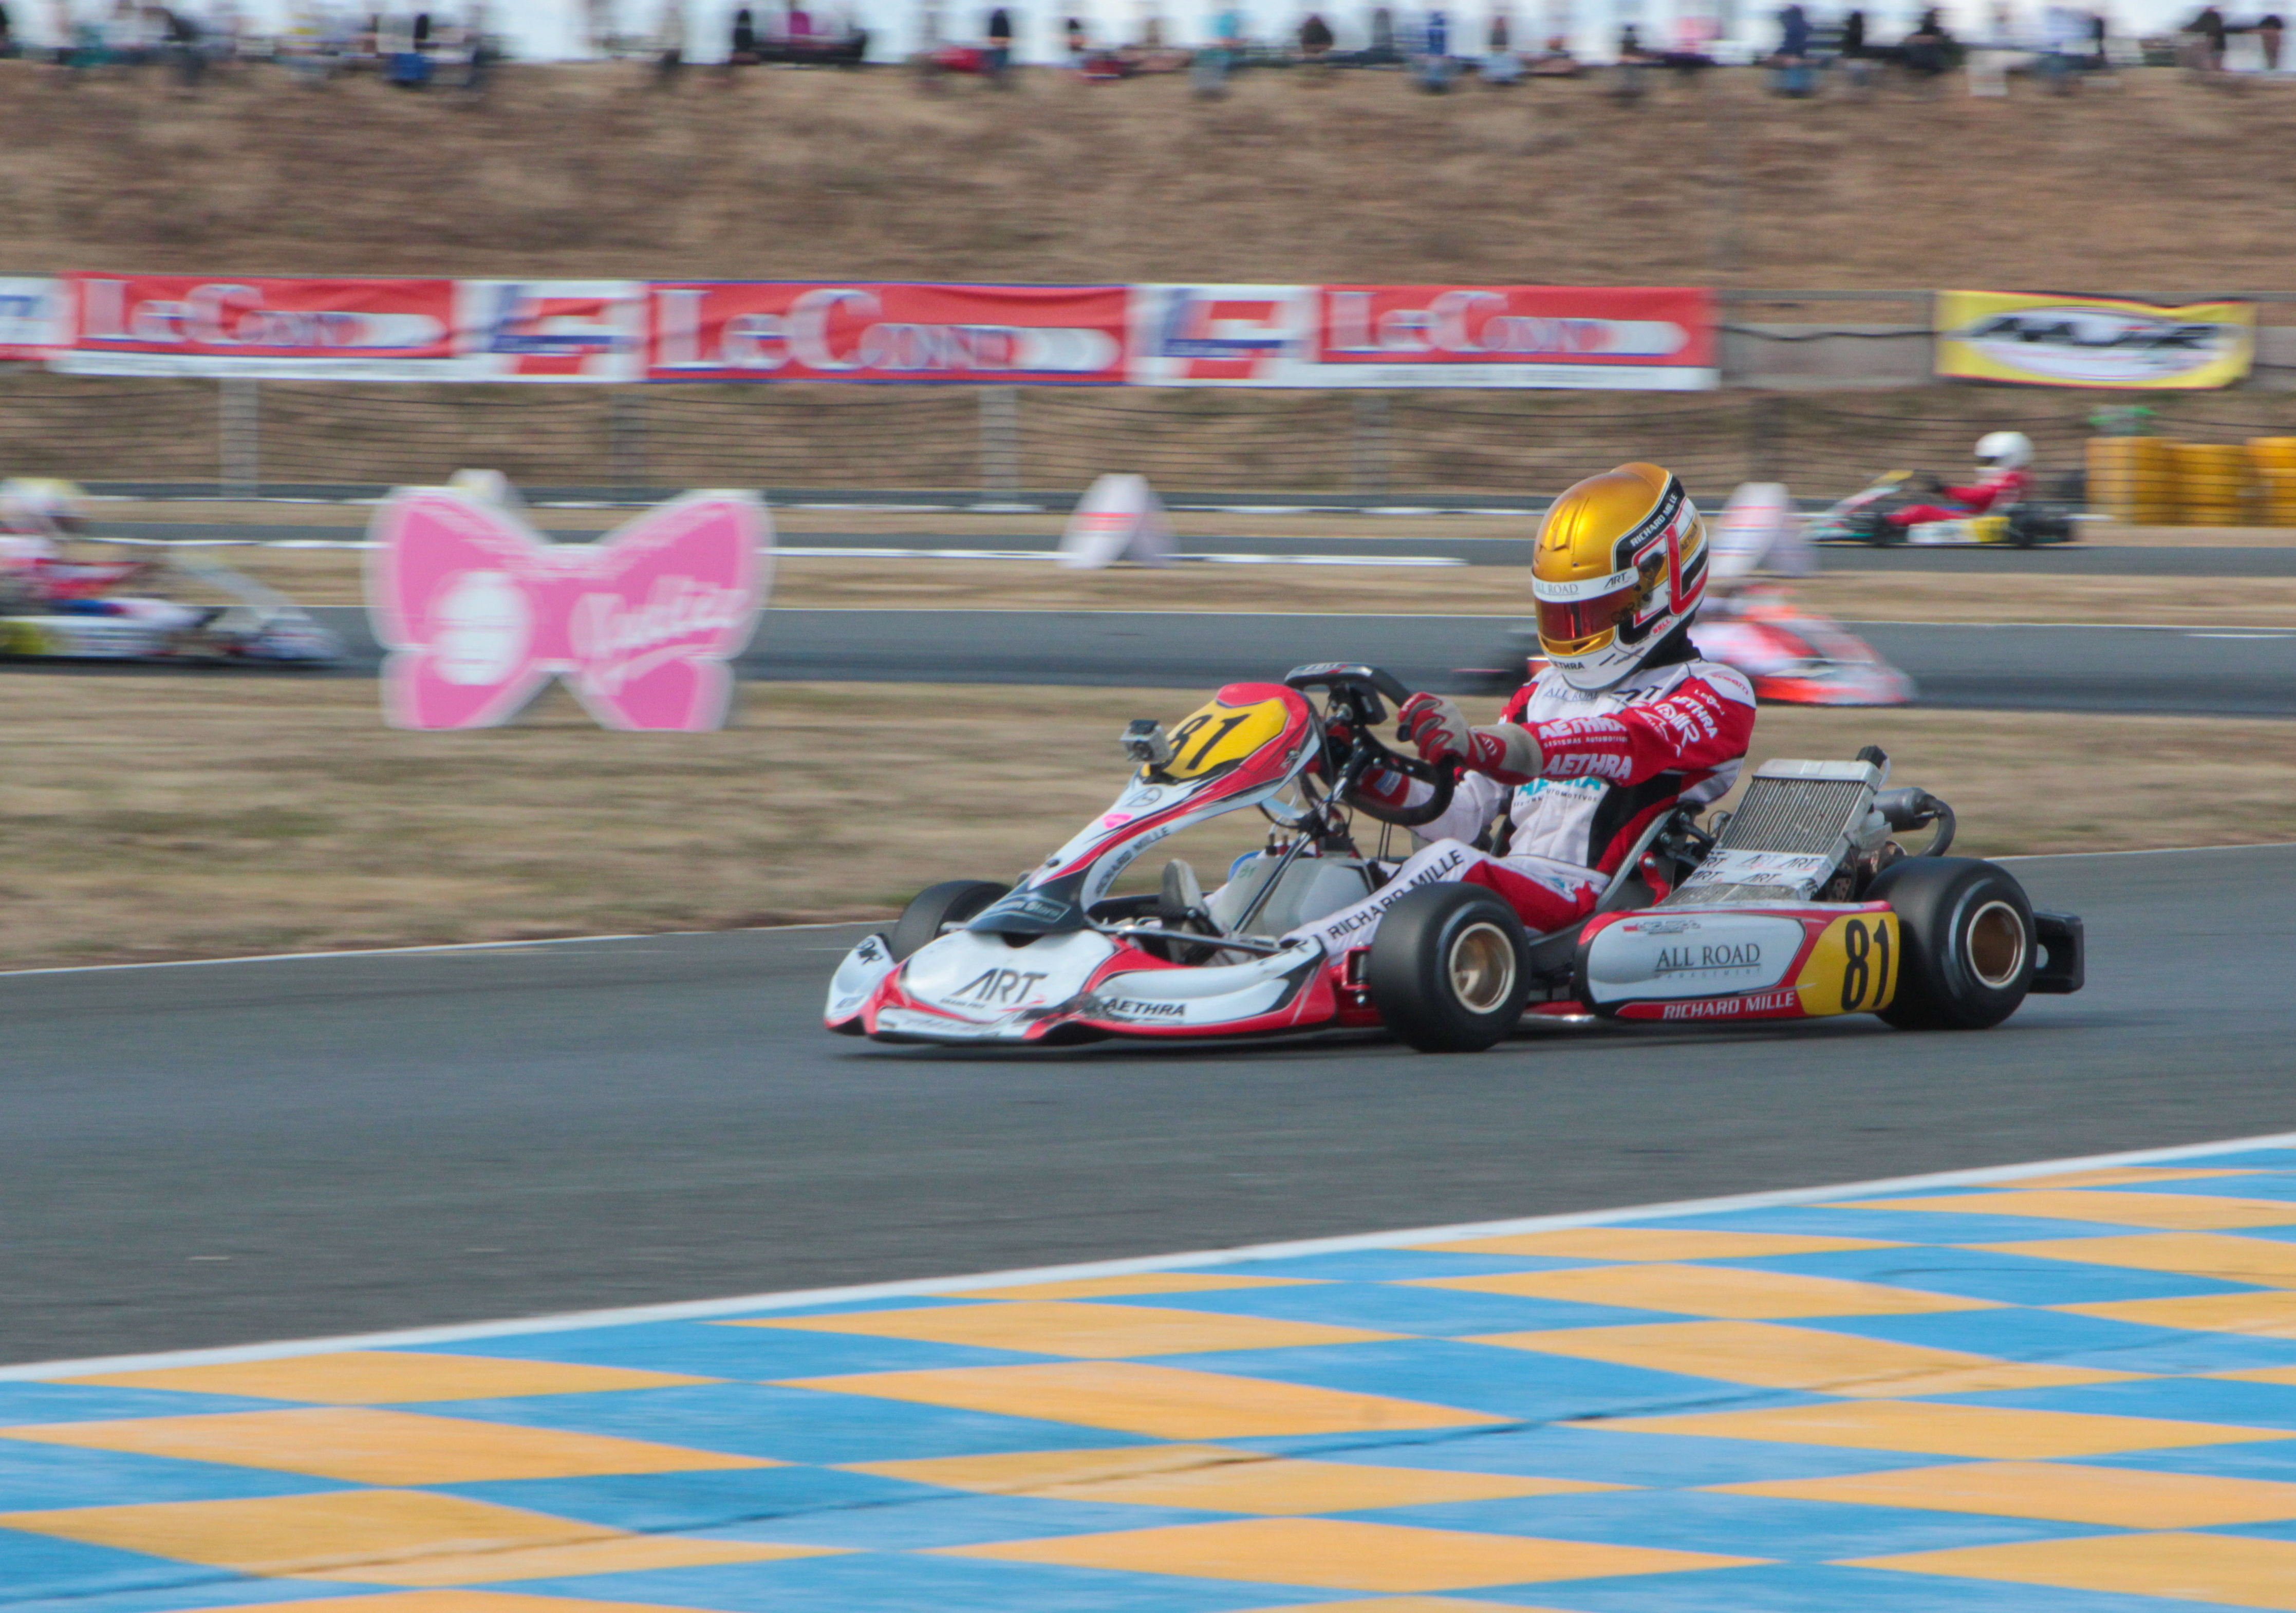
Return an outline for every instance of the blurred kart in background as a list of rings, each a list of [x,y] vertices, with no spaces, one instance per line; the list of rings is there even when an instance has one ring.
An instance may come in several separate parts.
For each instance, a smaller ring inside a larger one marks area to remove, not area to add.
[[[1690,632],[1700,653],[1746,674],[1760,702],[1824,706],[1893,706],[1909,703],[1917,692],[1914,681],[1842,625],[1800,604],[1784,580],[1813,573],[1816,562],[1806,545],[1805,525],[1782,484],[1747,484],[1740,487],[1712,524],[1709,592]],[[1509,694],[1543,668],[1535,626],[1514,626],[1496,667],[1458,670],[1457,678],[1478,693]]]
[[[2062,501],[2024,499],[2000,511],[1904,526],[1888,520],[1893,512],[1938,498],[1941,489],[1935,477],[1894,470],[1808,520],[1803,538],[1808,543],[1862,543],[1874,545],[1942,546],[1998,545],[2024,548],[2077,541],[2079,536],[2074,517],[2077,506]]]
[[[0,556],[0,658],[322,667],[342,659],[345,648],[338,636],[270,587],[211,559],[168,552],[154,558],[87,562],[54,557]],[[127,540],[85,539],[88,542],[120,544]]]
[[[1122,736],[1131,774],[1112,805],[1014,885],[957,879],[914,897],[890,932],[865,937],[835,970],[823,1012],[828,1030],[885,1041],[977,1046],[1059,1045],[1111,1038],[1169,1042],[1382,1028],[1422,1052],[1478,1052],[1530,1023],[1774,1021],[1870,1012],[1903,1029],[1986,1028],[2008,1018],[2030,993],[2072,993],[2082,985],[2083,930],[2077,916],[2034,912],[2014,875],[1989,862],[1946,856],[1955,831],[1951,807],[1919,789],[1886,790],[1888,758],[1870,746],[1853,761],[1769,761],[1756,770],[1735,809],[1701,826],[1693,809],[1657,815],[1619,864],[1590,916],[1547,934],[1529,934],[1510,904],[1489,888],[1428,872],[1398,888],[1385,832],[1368,856],[1352,833],[1357,816],[1406,828],[1431,823],[1450,806],[1456,771],[1389,749],[1378,733],[1409,692],[1392,675],[1369,666],[1328,663],[1295,668],[1282,684],[1232,684],[1172,732],[1143,718]],[[1209,896],[1185,862],[1168,862],[1156,891],[1111,896],[1114,881],[1146,848],[1177,831],[1250,807],[1274,826],[1267,848],[1239,857]],[[1423,805],[1384,806],[1362,787],[1395,772],[1431,785]],[[1926,826],[1930,841],[1910,855],[1892,836]],[[1355,922],[1374,894],[1384,893],[1375,927]]]

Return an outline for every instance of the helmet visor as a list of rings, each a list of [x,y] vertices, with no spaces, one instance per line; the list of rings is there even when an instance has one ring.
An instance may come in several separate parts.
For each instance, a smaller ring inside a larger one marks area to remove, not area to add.
[[[1537,626],[1542,647],[1551,653],[1575,654],[1595,649],[1624,621],[1631,618],[1644,590],[1639,578],[1583,599],[1537,599]]]

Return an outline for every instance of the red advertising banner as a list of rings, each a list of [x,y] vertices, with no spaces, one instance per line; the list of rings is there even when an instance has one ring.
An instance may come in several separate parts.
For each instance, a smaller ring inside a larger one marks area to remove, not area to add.
[[[429,379],[424,371],[447,368],[457,356],[456,282],[451,279],[330,279],[76,274],[66,277],[74,341],[56,367],[84,373]]]
[[[1310,385],[1643,388],[1669,389],[1714,386],[1718,380],[1711,293],[1694,288],[1604,288],[1328,285],[1320,287]]]
[[[886,283],[654,282],[645,378],[653,381],[799,381],[1118,385],[1125,382],[1128,288]]]

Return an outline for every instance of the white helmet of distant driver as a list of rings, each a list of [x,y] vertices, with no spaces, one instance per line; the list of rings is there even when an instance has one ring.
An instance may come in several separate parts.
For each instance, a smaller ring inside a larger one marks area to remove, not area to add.
[[[2012,430],[1999,430],[1988,433],[1980,438],[1975,446],[1975,458],[1979,466],[1988,471],[2020,470],[2030,464],[2033,456],[2032,443],[2023,433]]]
[[[61,479],[16,478],[0,483],[0,531],[50,538],[67,537],[76,533],[84,522],[83,492],[76,484]]]

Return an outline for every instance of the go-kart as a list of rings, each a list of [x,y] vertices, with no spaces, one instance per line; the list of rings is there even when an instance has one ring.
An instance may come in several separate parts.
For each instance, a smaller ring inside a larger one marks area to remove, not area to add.
[[[170,553],[164,558],[107,564],[25,566],[0,572],[0,657],[82,660],[124,660],[288,666],[326,665],[343,658],[341,640],[275,591],[240,572],[208,558]]]
[[[2083,938],[2078,917],[2034,912],[2016,879],[1992,863],[1947,857],[1955,828],[1951,807],[1919,789],[1885,790],[1888,759],[1872,746],[1853,761],[1771,761],[1757,770],[1737,809],[1701,826],[1689,810],[1660,816],[1639,838],[1587,919],[1549,934],[1528,934],[1511,906],[1486,887],[1461,882],[1392,883],[1395,861],[1360,850],[1350,831],[1356,815],[1405,828],[1431,823],[1449,806],[1456,773],[1389,749],[1377,732],[1408,691],[1384,671],[1336,662],[1297,668],[1281,684],[1231,684],[1171,733],[1145,718],[1122,736],[1134,772],[1110,809],[1013,885],[953,880],[918,895],[890,931],[865,938],[837,967],[824,1011],[829,1030],[890,1041],[953,1044],[1061,1044],[1113,1037],[1168,1041],[1383,1028],[1423,1052],[1480,1051],[1529,1023],[1767,1021],[1872,1011],[1901,1028],[1988,1028],[2009,1017],[2030,992],[2072,993],[2083,983]],[[1274,824],[1267,849],[1240,858],[1209,898],[1183,863],[1168,864],[1159,890],[1111,897],[1116,879],[1143,851],[1177,831],[1249,807]],[[1309,926],[1390,891],[1368,945],[1326,944]],[[1394,773],[1429,785],[1429,799],[1404,809],[1378,806],[1365,785],[1392,800]],[[1932,838],[1911,856],[1892,836],[1926,826]]]
[[[1886,517],[1914,504],[1931,502],[1940,491],[1937,479],[1894,470],[1810,519],[1804,537],[1810,543],[1863,543],[1874,545],[1946,546],[2000,545],[2024,548],[2077,541],[2078,536],[2072,506],[2060,502],[2028,499],[1988,513],[1900,527]]]

